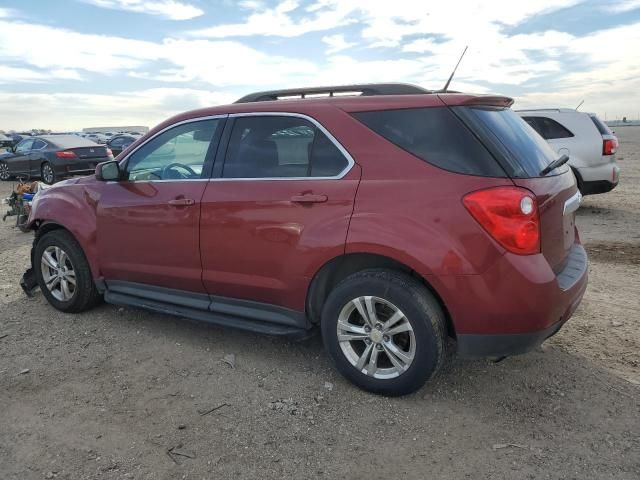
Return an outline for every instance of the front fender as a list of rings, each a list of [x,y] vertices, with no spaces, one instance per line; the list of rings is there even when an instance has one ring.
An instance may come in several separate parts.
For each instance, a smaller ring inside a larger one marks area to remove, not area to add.
[[[96,209],[97,201],[96,194],[83,185],[63,185],[59,187],[57,185],[36,195],[28,221],[28,227],[36,231],[54,225],[64,228],[71,233],[81,246],[89,264],[94,278],[99,277],[99,266],[97,260],[96,229]]]

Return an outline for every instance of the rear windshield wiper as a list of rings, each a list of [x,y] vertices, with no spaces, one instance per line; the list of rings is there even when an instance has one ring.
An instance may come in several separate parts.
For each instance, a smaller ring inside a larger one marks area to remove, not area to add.
[[[563,165],[569,160],[569,156],[565,154],[562,155],[562,156],[557,159],[553,161],[539,173],[540,176],[544,176],[553,170]]]

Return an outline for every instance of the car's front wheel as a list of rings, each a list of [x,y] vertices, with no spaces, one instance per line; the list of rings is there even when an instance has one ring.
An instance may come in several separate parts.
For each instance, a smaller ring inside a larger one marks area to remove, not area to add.
[[[44,234],[38,241],[35,247],[33,265],[39,286],[49,303],[57,309],[64,312],[75,313],[89,309],[99,302],[100,296],[94,283],[89,265],[80,246],[73,236],[67,231],[60,229]]]
[[[11,177],[8,164],[5,162],[0,162],[0,180],[2,181],[6,181],[10,179]]]
[[[41,177],[43,182],[49,185],[51,185],[56,182],[57,176],[53,167],[50,162],[44,162],[41,167]]]
[[[445,355],[446,343],[445,317],[438,302],[425,286],[406,274],[392,270],[372,269],[356,273],[343,280],[330,294],[323,309],[322,318],[322,330],[325,346],[339,371],[348,379],[359,387],[372,392],[393,396],[410,393],[420,388],[439,368]]]

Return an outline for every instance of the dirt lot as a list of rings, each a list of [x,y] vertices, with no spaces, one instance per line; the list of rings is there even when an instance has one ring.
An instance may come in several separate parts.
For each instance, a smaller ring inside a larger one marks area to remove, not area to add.
[[[378,397],[356,390],[331,369],[318,337],[299,343],[231,331],[150,313],[106,305],[83,315],[64,315],[47,306],[41,295],[27,300],[16,285],[28,261],[30,237],[0,223],[0,479],[82,478],[191,479],[214,478],[427,478],[518,479],[523,478],[640,479],[640,203],[640,128],[618,128],[623,183],[612,193],[587,198],[579,212],[578,224],[591,256],[590,285],[580,309],[560,333],[537,352],[499,362],[451,360],[439,377],[416,394],[395,400]],[[235,355],[235,369],[222,360],[229,354]],[[6,196],[12,186],[2,183],[0,196]]]

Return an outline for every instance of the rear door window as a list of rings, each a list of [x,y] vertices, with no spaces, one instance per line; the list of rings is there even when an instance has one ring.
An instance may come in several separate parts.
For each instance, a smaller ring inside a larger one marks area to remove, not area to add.
[[[35,139],[33,144],[31,148],[33,150],[40,150],[45,148],[46,144],[43,140],[37,139]]]
[[[249,116],[236,118],[227,150],[222,174],[222,178],[294,178],[317,177],[334,177],[344,171],[348,165],[348,161],[332,141],[311,122],[303,118],[287,116]]]
[[[538,116],[535,117],[527,116],[522,118],[546,140],[554,139],[569,138],[574,136],[572,132],[558,122],[550,118]]]
[[[509,176],[522,178],[539,177],[542,170],[558,157],[545,140],[526,122],[518,115],[508,108],[486,107],[453,107],[454,111],[467,121],[483,140],[509,172]],[[569,167],[566,164],[554,170],[551,174],[558,174],[566,172]]]
[[[462,121],[447,107],[437,107],[433,108],[420,108],[374,111],[354,113],[353,116],[375,132],[420,159],[437,167],[454,172],[479,176],[500,177],[506,176],[505,172],[490,153]]]

